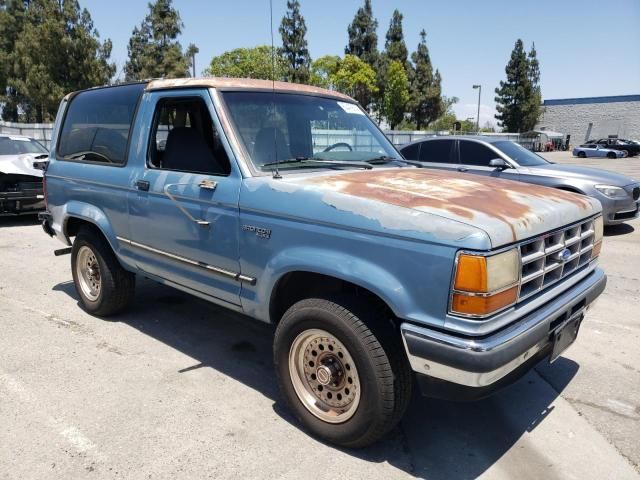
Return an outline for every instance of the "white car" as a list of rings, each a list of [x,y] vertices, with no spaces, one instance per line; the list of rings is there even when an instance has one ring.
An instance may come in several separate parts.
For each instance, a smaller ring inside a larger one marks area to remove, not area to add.
[[[573,155],[581,158],[592,157],[605,157],[613,159],[627,157],[629,152],[622,150],[616,150],[609,148],[604,147],[598,144],[584,144],[573,149]]]
[[[42,178],[44,171],[34,168],[33,161],[40,161],[48,158],[48,151],[42,144],[31,138],[22,135],[0,134],[0,216],[28,214],[36,214],[44,209],[44,200]]]

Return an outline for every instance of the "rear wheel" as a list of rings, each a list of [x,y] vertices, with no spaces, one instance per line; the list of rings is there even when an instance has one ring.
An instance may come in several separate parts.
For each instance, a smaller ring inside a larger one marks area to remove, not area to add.
[[[412,376],[401,344],[400,335],[379,311],[364,303],[348,296],[323,299],[305,299],[293,305],[284,315],[277,328],[274,343],[274,360],[281,390],[293,413],[310,432],[330,442],[347,447],[363,447],[376,441],[395,426],[403,414],[410,398]]]
[[[73,243],[71,258],[72,273],[76,290],[79,296],[83,308],[91,314],[102,316],[112,315],[125,309],[132,300],[135,287],[135,275],[122,268],[110,246],[101,234],[90,228],[81,228]]]
[[[608,154],[607,152],[607,157],[611,159],[613,159],[617,158],[617,155],[613,152],[609,152]]]

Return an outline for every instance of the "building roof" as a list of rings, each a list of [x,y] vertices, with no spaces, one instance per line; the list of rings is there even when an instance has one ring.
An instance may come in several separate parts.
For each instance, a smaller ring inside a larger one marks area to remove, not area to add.
[[[544,100],[543,105],[546,106],[569,105],[588,104],[614,103],[625,102],[640,102],[640,94],[636,95],[625,95],[615,96],[593,97],[558,99],[554,99]]]
[[[301,93],[330,97],[345,101],[351,102],[355,101],[350,97],[338,92],[317,87],[293,83],[266,80],[216,77],[205,77],[201,78],[191,78],[151,80],[146,86],[146,90],[154,90],[176,88],[201,87],[240,89],[264,90],[280,92]]]

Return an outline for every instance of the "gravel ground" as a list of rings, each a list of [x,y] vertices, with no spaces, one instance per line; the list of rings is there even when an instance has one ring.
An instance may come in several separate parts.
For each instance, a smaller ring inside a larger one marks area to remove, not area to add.
[[[640,281],[640,222],[636,221],[607,230],[601,261],[609,277],[608,287],[583,324],[578,340],[552,367],[543,363],[514,385],[488,399],[473,403],[454,403],[414,397],[404,421],[385,441],[361,451],[339,450],[308,437],[281,404],[271,363],[271,328],[150,281],[139,281],[135,305],[128,313],[108,321],[89,316],[78,307],[67,256],[54,258],[51,250],[62,247],[29,218],[0,220],[0,479],[57,478],[329,478],[520,478],[640,479]],[[598,160],[596,164],[640,177],[640,159]],[[547,155],[556,162],[579,163],[563,152]]]

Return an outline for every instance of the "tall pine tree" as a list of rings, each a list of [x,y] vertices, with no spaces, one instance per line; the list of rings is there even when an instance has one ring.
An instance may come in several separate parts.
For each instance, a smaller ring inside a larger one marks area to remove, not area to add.
[[[396,9],[393,13],[388,30],[386,34],[385,49],[385,54],[388,59],[392,61],[398,61],[406,68],[408,52],[404,39],[403,29],[402,25],[403,15]]]
[[[172,7],[172,0],[156,0],[156,2],[148,4],[149,12],[139,27],[135,27],[130,38],[128,48],[128,59],[124,68],[126,81],[165,77],[184,77],[189,76],[189,68],[191,64],[190,52],[183,53],[182,47],[177,40],[184,26],[177,11]]]
[[[345,54],[355,55],[373,67],[375,67],[378,56],[378,40],[377,33],[378,21],[373,17],[371,0],[365,0],[363,7],[359,8],[352,22],[348,27],[348,35],[349,39],[347,47],[345,49]]]
[[[115,67],[109,60],[112,46],[109,40],[101,43],[89,13],[86,9],[81,9],[77,0],[31,0],[22,2],[8,2],[0,6],[0,24],[4,15],[14,13],[20,21],[12,23],[11,30],[0,29],[2,55],[9,63],[0,68],[6,75],[3,86],[3,115],[5,119],[32,122],[52,121],[55,116],[61,98],[68,92],[108,83],[115,72]],[[3,49],[13,41],[13,50],[7,53]],[[4,36],[11,33],[13,39]]]
[[[507,132],[523,132],[533,129],[537,121],[540,108],[540,94],[538,88],[532,84],[532,79],[539,80],[539,70],[534,48],[535,72],[532,68],[532,63],[525,52],[522,40],[517,39],[509,61],[505,69],[506,75],[506,81],[500,81],[500,86],[495,89],[496,97],[495,97],[497,113],[495,117]]]
[[[311,61],[305,36],[307,30],[304,18],[300,11],[300,4],[298,0],[287,0],[287,12],[283,18],[279,29],[282,39],[283,46],[281,52],[287,64],[287,69],[286,80],[295,83],[309,83],[310,75],[310,67]]]
[[[410,97],[409,105],[411,120],[416,124],[416,128],[420,129],[439,118],[445,112],[445,107],[442,100],[441,83],[441,78],[437,69],[434,75],[428,48],[426,42],[426,33],[424,29],[420,33],[420,41],[416,51],[412,53],[411,58],[413,64],[412,66],[410,82]]]

